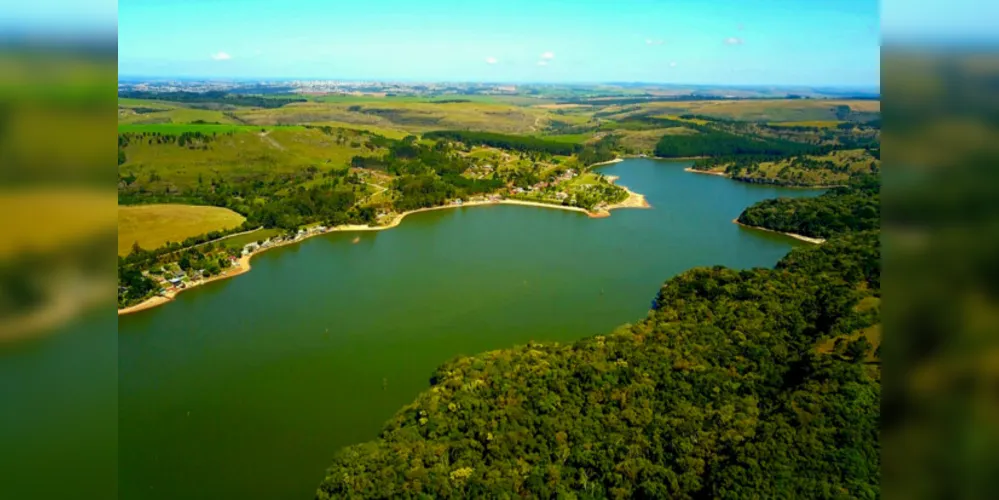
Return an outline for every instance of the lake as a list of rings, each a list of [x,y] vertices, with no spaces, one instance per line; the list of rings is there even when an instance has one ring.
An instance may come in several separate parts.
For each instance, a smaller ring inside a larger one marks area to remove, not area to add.
[[[796,243],[794,239],[741,227],[731,222],[744,208],[757,201],[778,196],[813,196],[819,191],[756,186],[682,171],[689,163],[633,159],[600,169],[645,196],[654,208],[615,210],[610,218],[592,219],[580,213],[540,208],[501,205],[426,212],[407,217],[399,227],[387,231],[325,235],[255,256],[250,273],[183,293],[166,306],[118,318],[119,490],[122,499],[311,498],[335,452],[346,445],[376,438],[384,422],[426,388],[433,369],[450,358],[537,341],[566,341],[609,332],[620,324],[643,318],[662,281],[695,266],[770,267]]]

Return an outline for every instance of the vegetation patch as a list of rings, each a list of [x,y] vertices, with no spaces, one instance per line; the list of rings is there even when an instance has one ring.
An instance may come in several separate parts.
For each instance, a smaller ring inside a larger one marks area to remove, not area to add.
[[[818,197],[812,198],[780,198],[761,201],[743,211],[737,219],[739,223],[780,232],[791,233],[818,238],[828,238],[835,235],[855,231],[880,230],[880,183],[877,177],[868,176],[863,178],[856,179],[850,187],[836,188]]]
[[[813,498],[841,495],[852,498],[877,498],[880,479],[879,438],[880,376],[863,365],[870,353],[862,344],[841,356],[815,354],[815,344],[879,322],[878,316],[856,312],[856,304],[879,291],[880,262],[876,235],[869,233],[845,238],[814,249],[795,250],[773,270],[694,269],[664,283],[647,318],[605,336],[596,336],[566,345],[536,343],[453,360],[434,371],[430,388],[392,418],[377,440],[348,447],[336,455],[316,498],[387,498],[405,496],[480,498],[550,498],[577,496],[587,498]]]
[[[222,207],[164,204],[154,205],[118,206],[118,255],[128,255],[136,244],[143,249],[157,249],[168,242],[179,242],[191,237],[215,231],[227,230],[240,226],[246,220],[242,215]]]

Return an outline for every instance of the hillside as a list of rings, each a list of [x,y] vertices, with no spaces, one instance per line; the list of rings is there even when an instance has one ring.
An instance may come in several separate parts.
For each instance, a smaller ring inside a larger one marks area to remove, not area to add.
[[[878,432],[880,385],[877,366],[864,364],[873,347],[859,340],[834,354],[821,354],[816,346],[825,339],[840,337],[879,323],[878,311],[857,305],[880,294],[880,254],[875,232],[837,238],[819,247],[795,250],[772,270],[737,271],[720,267],[694,269],[664,283],[648,317],[636,324],[567,345],[535,344],[457,359],[440,367],[431,377],[431,387],[389,421],[379,439],[341,450],[317,492],[317,498],[380,498],[427,495],[438,497],[549,497],[569,495],[591,498],[877,497],[880,469]]]
[[[846,185],[855,177],[866,175],[877,175],[881,169],[880,152],[862,149],[828,151],[820,154],[767,157],[755,156],[718,158],[698,161],[692,168],[699,171],[723,174],[735,180],[751,183],[806,187],[824,187]]]
[[[850,187],[836,188],[816,198],[782,198],[765,200],[745,209],[737,219],[738,223],[780,232],[791,233],[818,238],[826,238],[839,234],[856,231],[876,230],[880,228],[880,182],[875,178],[856,178]]]

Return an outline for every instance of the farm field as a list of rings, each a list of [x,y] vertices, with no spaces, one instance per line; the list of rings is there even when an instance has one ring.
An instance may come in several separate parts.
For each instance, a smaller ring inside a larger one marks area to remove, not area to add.
[[[239,226],[245,220],[243,216],[226,208],[207,206],[164,204],[152,205],[118,206],[118,255],[126,255],[131,251],[133,244],[138,243],[142,249],[157,249],[168,242],[179,242],[189,237],[201,235],[209,232],[229,229]]]
[[[204,124],[182,123],[160,123],[152,124],[120,123],[118,126],[118,133],[148,133],[171,134],[181,134],[187,132],[199,132],[208,134],[213,133],[238,132],[249,132],[253,131],[260,132],[261,130],[272,129],[276,127],[265,127],[250,125],[228,124]],[[291,127],[295,129],[304,130],[304,127]]]
[[[268,176],[281,173],[295,173],[311,167],[323,170],[346,166],[353,156],[367,156],[378,154],[379,148],[370,143],[370,135],[360,131],[334,129],[330,135],[321,130],[301,127],[266,127],[266,133],[260,133],[261,127],[213,125],[151,125],[147,126],[128,126],[127,130],[134,134],[198,132],[209,135],[208,139],[183,146],[175,142],[158,142],[154,136],[130,135],[127,143],[123,148],[125,162],[119,166],[119,179],[131,186],[137,179],[147,189],[155,191],[162,190],[167,193],[177,189],[190,188],[209,182],[219,177],[230,181],[257,176]]]
[[[880,112],[880,100],[848,100],[814,99],[791,100],[781,99],[754,99],[750,100],[662,101],[634,104],[606,106],[598,111],[601,116],[610,119],[621,120],[630,116],[646,115],[670,117],[671,118],[689,114],[729,120],[773,122],[830,121],[834,120],[876,118]],[[846,106],[850,112],[844,117],[836,115],[838,106]],[[566,110],[580,112],[583,110]]]
[[[23,254],[46,254],[60,251],[100,237],[104,234],[110,235],[113,230],[113,213],[110,209],[110,193],[99,189],[45,187],[32,189],[22,188],[14,190],[8,189],[0,191],[0,212],[5,213],[5,238],[0,244],[0,260]],[[31,217],[21,217],[9,215],[22,213],[30,207]]]
[[[238,110],[232,114],[249,124],[272,125],[335,122],[362,126],[404,130],[408,132],[421,132],[444,129],[465,129],[509,133],[533,133],[542,131],[549,117],[549,112],[541,109],[499,103],[477,102],[434,102],[393,99],[392,101],[319,102],[295,103],[279,108]]]

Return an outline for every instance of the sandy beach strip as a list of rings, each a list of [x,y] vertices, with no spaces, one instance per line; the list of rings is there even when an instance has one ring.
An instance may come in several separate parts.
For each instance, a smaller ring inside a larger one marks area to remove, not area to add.
[[[806,242],[813,244],[820,244],[825,243],[826,240],[822,238],[818,238],[810,237],[794,233],[784,232],[778,231],[756,226],[744,224],[738,221],[739,220],[734,218],[732,222],[743,227],[784,235]]]
[[[710,171],[696,170],[690,167],[686,167],[683,171],[694,173],[702,174],[719,176],[729,178],[730,176],[723,172],[716,172]]]

